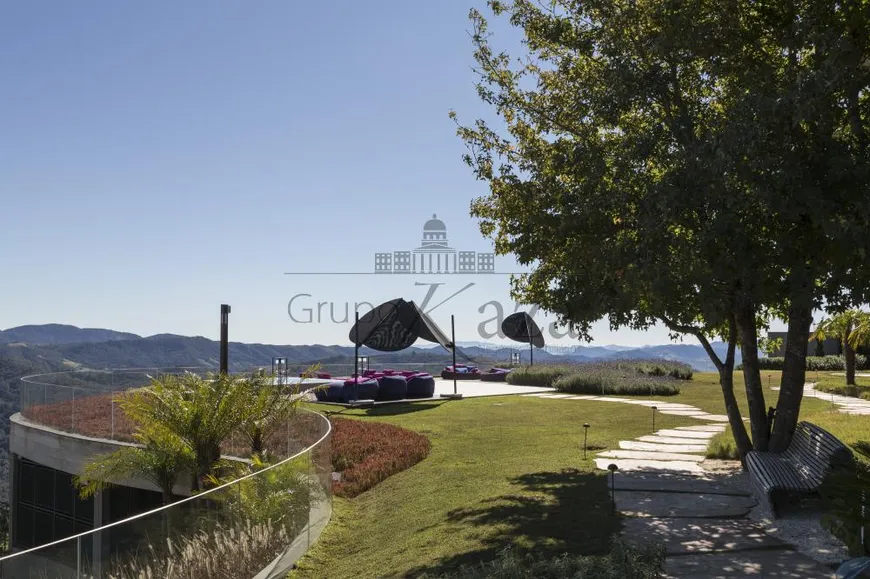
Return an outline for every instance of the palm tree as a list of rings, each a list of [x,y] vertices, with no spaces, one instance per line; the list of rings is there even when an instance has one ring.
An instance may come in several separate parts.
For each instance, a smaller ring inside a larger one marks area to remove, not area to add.
[[[870,315],[860,310],[852,309],[822,320],[812,335],[810,340],[824,340],[830,338],[838,339],[843,345],[845,363],[846,385],[855,385],[855,372],[856,348],[867,343],[870,338]]]
[[[268,463],[272,449],[267,448],[268,440],[278,427],[290,420],[295,413],[301,400],[301,383],[289,384],[278,383],[273,375],[263,371],[256,371],[241,380],[241,387],[247,390],[247,404],[239,430],[249,440],[252,456]],[[313,365],[301,374],[303,378],[314,376],[320,365]]]
[[[99,456],[85,464],[81,474],[75,477],[74,481],[82,498],[87,498],[106,488],[112,484],[118,484],[126,479],[143,478],[152,482],[161,489],[163,505],[172,502],[173,490],[177,481],[182,475],[190,472],[194,465],[194,457],[187,447],[178,437],[158,427],[139,429],[133,436],[139,446],[123,447],[112,453]]]
[[[226,374],[210,375],[204,378],[191,372],[180,375],[168,375],[152,380],[150,386],[133,392],[128,398],[124,406],[125,414],[141,427],[158,425],[178,438],[194,456],[194,467],[191,473],[191,490],[199,492],[221,459],[221,443],[244,421],[248,401],[246,397],[248,392],[241,379]]]

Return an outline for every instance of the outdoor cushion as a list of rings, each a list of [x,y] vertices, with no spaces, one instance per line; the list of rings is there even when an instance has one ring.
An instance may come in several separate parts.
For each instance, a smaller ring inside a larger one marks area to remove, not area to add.
[[[316,389],[314,392],[318,401],[327,402],[339,402],[343,401],[342,396],[345,380],[331,380],[326,386],[325,388]]]
[[[406,398],[407,394],[407,382],[405,377],[401,376],[392,376],[389,375],[381,377],[378,381],[379,386],[378,397],[379,400],[400,400]]]
[[[430,398],[434,396],[435,388],[435,383],[434,379],[430,374],[424,373],[419,373],[407,379],[407,398]]]
[[[321,373],[316,373],[316,378],[321,379],[329,379],[331,378],[331,374],[324,372],[319,372]]]
[[[377,398],[378,394],[378,380],[364,378],[359,380],[356,384],[353,379],[346,380],[342,389],[342,402],[348,402],[355,400],[372,400]]]
[[[507,374],[511,371],[510,370],[498,368],[491,368],[488,372],[481,374],[481,380],[485,381],[498,382],[502,382],[506,381]]]

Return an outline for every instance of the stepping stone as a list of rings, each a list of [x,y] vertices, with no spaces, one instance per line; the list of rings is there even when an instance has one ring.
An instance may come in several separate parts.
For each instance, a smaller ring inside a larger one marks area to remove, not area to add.
[[[733,553],[709,553],[670,557],[665,561],[665,571],[667,579],[744,579],[748,577],[770,579],[834,579],[835,575],[831,569],[805,556],[789,549],[763,549],[751,551],[740,551]]]
[[[629,450],[660,451],[665,452],[688,453],[697,452],[703,453],[706,452],[707,444],[660,444],[636,441],[620,441],[618,446],[622,449]]]
[[[621,490],[635,490],[680,493],[711,494],[719,494],[748,497],[754,496],[746,488],[745,474],[723,477],[715,475],[704,475],[677,473],[639,472],[618,473],[613,482],[617,492]]]
[[[706,442],[700,439],[691,439],[680,437],[669,437],[653,435],[645,435],[637,438],[638,441],[660,444],[678,445],[689,444],[700,444]]]
[[[729,422],[729,418],[724,415],[717,415],[709,414],[711,415],[697,416],[697,418],[704,420],[719,422],[725,423]]]
[[[766,533],[763,525],[744,519],[720,519],[716,520],[669,518],[628,518],[623,521],[622,535],[624,539],[632,543],[657,542],[663,544],[668,556],[702,553],[729,552],[756,549],[787,548],[782,541]]]
[[[652,460],[683,461],[700,462],[706,459],[704,456],[673,452],[646,451],[636,450],[614,450],[599,453],[598,456],[608,458],[637,459],[644,460],[648,459]]]
[[[712,432],[688,431],[673,429],[664,429],[656,432],[653,434],[660,436],[685,438],[700,439],[710,439],[716,434]]]
[[[673,430],[685,430],[689,431],[710,432],[717,433],[726,431],[726,427],[722,425],[693,425],[691,426],[687,426],[677,427]]]
[[[596,467],[602,470],[607,470],[608,465],[612,464],[616,464],[620,472],[635,471],[657,471],[681,473],[705,473],[704,469],[696,462],[682,461],[646,460],[626,459],[595,458]]]
[[[683,416],[694,417],[699,418],[707,415],[707,413],[702,411],[696,410],[692,411],[686,410],[663,410],[659,413],[670,415]]]
[[[567,394],[545,394],[547,395],[542,395],[542,397],[552,398],[554,399],[569,398],[573,395]]]
[[[595,400],[599,398],[598,396],[586,395],[579,395],[575,396],[572,396],[568,399],[577,400]]]
[[[617,491],[615,495],[617,509],[624,514],[631,516],[646,517],[664,517],[709,518],[714,519],[746,516],[757,503],[756,498],[749,496],[734,496],[709,493],[705,494],[646,491]]]

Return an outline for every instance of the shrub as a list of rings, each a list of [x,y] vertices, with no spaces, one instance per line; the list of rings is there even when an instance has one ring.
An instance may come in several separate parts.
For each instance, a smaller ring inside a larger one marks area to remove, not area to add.
[[[663,378],[657,378],[635,373],[626,373],[611,369],[600,368],[594,371],[585,371],[562,376],[553,383],[553,387],[560,391],[577,394],[634,395],[679,395],[680,389],[675,379]]]
[[[575,367],[551,365],[541,365],[537,366],[527,366],[513,369],[507,376],[507,382],[514,385],[532,386],[539,387],[551,387],[557,379],[566,374],[575,371]]]
[[[829,381],[816,383],[815,389],[821,392],[858,398],[870,399],[870,386],[860,385],[831,384]]]
[[[843,371],[845,368],[845,360],[843,356],[827,355],[829,356],[808,356],[806,359],[806,369],[809,371]],[[759,365],[761,370],[783,370],[784,357],[769,357],[759,359]],[[856,369],[868,369],[868,361],[866,356],[860,354],[856,356]],[[742,363],[736,368],[742,371]]]
[[[729,429],[724,432],[719,433],[710,440],[705,456],[709,459],[739,460],[739,455],[733,435]]]
[[[684,380],[690,380],[693,376],[693,370],[691,366],[685,363],[681,362],[658,359],[627,359],[623,360],[609,360],[589,365],[593,366],[612,367],[621,370],[633,370],[646,375],[658,377],[669,377]]]
[[[660,546],[648,547],[632,547],[616,542],[608,554],[600,556],[588,556],[569,554],[553,557],[528,554],[524,555],[516,554],[510,548],[502,550],[495,560],[478,565],[461,567],[457,572],[441,575],[442,579],[517,579],[524,578],[547,579],[653,579],[663,577],[664,550]]]
[[[333,418],[332,457],[333,468],[342,474],[341,481],[333,485],[334,494],[349,498],[359,495],[394,474],[403,471],[424,459],[430,451],[430,443],[426,437],[412,431],[389,424],[356,420]]]
[[[841,467],[833,469],[820,488],[820,494],[825,501],[826,511],[821,522],[826,529],[846,544],[852,556],[863,556],[870,552],[870,536],[866,513],[870,510],[870,456],[870,442],[859,441],[852,446],[856,453],[856,459],[852,467]],[[865,529],[865,539],[862,544],[861,527]]]

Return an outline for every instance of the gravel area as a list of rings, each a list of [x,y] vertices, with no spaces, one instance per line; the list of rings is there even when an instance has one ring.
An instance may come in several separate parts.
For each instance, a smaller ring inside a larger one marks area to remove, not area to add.
[[[824,529],[820,523],[821,509],[816,505],[802,505],[800,509],[785,513],[781,518],[772,519],[764,506],[760,504],[750,511],[749,518],[764,525],[767,533],[793,546],[795,550],[825,565],[838,564],[849,558],[848,550],[844,544]]]

